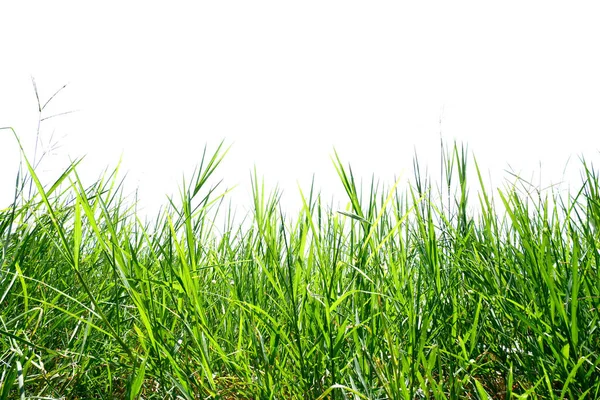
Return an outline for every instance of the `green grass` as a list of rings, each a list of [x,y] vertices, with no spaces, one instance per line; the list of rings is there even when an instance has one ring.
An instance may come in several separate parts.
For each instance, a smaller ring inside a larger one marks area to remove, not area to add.
[[[314,187],[299,193],[304,207],[291,217],[281,210],[278,192],[268,194],[255,173],[252,179],[254,211],[238,223],[213,177],[226,152],[222,146],[206,153],[194,175],[153,221],[141,220],[124,194],[117,170],[87,187],[78,177],[76,161],[53,183],[40,182],[24,152],[14,203],[0,212],[0,398],[181,398],[326,399],[589,398],[600,398],[600,230],[600,188],[597,172],[582,161],[583,185],[574,195],[536,190],[521,180],[494,193],[486,191],[478,166],[463,147],[443,149],[441,183],[422,174],[417,161],[411,183],[383,188],[373,182],[363,192],[357,185],[352,172],[335,153],[332,161],[347,195],[347,208],[339,211],[324,203]]]

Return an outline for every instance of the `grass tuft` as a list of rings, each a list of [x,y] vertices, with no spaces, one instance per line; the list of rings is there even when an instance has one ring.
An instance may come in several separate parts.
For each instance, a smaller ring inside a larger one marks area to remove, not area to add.
[[[268,194],[255,172],[252,177],[253,209],[241,224],[236,222],[232,210],[223,206],[228,192],[220,192],[213,176],[227,151],[221,144],[212,153],[205,149],[201,164],[153,221],[142,222],[123,194],[117,170],[86,187],[77,174],[78,161],[72,163],[52,185],[43,184],[23,151],[24,166],[18,173],[14,203],[0,211],[0,398],[182,398],[312,399],[517,398],[600,398],[600,276],[600,191],[598,171],[582,160],[583,187],[573,195],[559,195],[554,189],[540,190],[521,180],[494,193],[487,192],[478,165],[463,146],[442,147],[442,179],[437,187],[414,160],[415,174],[403,191],[399,180],[389,188],[372,183],[367,193],[358,188],[352,171],[335,152],[333,163],[349,201],[342,211],[326,205],[312,185],[306,193],[301,188],[302,209],[291,219],[280,208],[278,191]],[[475,168],[475,185],[468,181],[470,168]]]

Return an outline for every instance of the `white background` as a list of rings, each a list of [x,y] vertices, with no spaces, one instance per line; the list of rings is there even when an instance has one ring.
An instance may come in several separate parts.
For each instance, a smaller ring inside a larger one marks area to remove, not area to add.
[[[440,133],[447,142],[464,141],[497,185],[508,169],[539,180],[540,165],[544,182],[559,182],[568,157],[573,170],[563,178],[569,183],[579,175],[579,155],[597,162],[600,146],[600,9],[595,2],[503,2],[492,5],[474,2],[322,1],[106,2],[20,2],[0,7],[0,126],[14,126],[32,157],[38,115],[31,77],[35,78],[43,102],[64,84],[69,84],[46,108],[44,116],[74,110],[80,111],[43,122],[42,137],[46,143],[52,134],[61,146],[38,170],[49,181],[73,158],[86,155],[80,171],[89,184],[107,167],[113,168],[122,156],[130,193],[138,186],[145,210],[154,210],[198,164],[205,143],[212,149],[222,140],[233,146],[217,176],[224,179],[224,188],[238,184],[232,195],[234,204],[249,204],[249,177],[254,164],[270,189],[277,184],[284,190],[284,206],[298,207],[298,183],[307,191],[313,172],[325,196],[343,200],[330,157],[335,149],[360,177],[374,176],[390,184],[402,171],[408,180],[415,148],[424,164],[435,165],[439,157]],[[0,131],[0,209],[11,201],[19,155],[15,141],[8,131]]]

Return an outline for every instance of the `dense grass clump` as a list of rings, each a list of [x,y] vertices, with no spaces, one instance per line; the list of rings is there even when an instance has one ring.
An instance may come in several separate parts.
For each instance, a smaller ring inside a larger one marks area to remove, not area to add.
[[[43,184],[25,157],[13,205],[0,211],[0,398],[221,398],[278,399],[551,398],[600,398],[600,230],[600,185],[594,169],[583,161],[584,183],[575,195],[527,189],[521,181],[493,194],[485,190],[476,162],[473,168],[479,178],[471,193],[467,184],[468,153],[457,146],[443,152],[442,182],[435,186],[415,162],[415,176],[404,190],[371,185],[366,193],[357,188],[352,171],[335,154],[334,165],[349,199],[344,211],[323,204],[317,191],[301,192],[303,208],[292,218],[279,209],[279,193],[265,194],[263,185],[253,176],[253,212],[238,224],[211,178],[226,152],[221,147],[204,156],[200,166],[176,198],[150,222],[140,220],[124,195],[116,172],[86,187],[78,176],[76,161],[53,184]],[[22,189],[33,186],[32,195]]]

